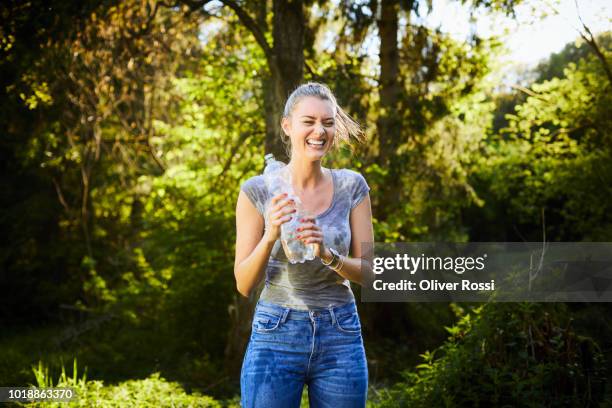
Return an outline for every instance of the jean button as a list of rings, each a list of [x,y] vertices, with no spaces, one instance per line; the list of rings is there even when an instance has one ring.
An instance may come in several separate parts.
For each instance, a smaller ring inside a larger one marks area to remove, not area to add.
[[[313,311],[312,315],[314,316],[312,317],[318,317],[320,313],[317,311]]]

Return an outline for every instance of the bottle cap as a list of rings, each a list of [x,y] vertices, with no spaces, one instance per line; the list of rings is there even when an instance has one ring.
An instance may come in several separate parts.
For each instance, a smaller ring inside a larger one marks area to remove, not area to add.
[[[269,160],[274,160],[274,155],[271,153],[269,153],[265,155],[264,158],[266,162],[271,161]]]

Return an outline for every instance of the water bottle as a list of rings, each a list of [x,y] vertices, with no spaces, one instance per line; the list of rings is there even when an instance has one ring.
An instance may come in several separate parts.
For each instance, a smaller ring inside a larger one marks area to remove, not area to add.
[[[285,163],[275,160],[273,154],[266,154],[265,159],[266,165],[264,171],[264,179],[269,192],[273,196],[283,193],[287,193],[289,198],[293,199],[296,205],[297,212],[292,214],[290,220],[281,225],[281,243],[288,260],[291,264],[300,263],[314,259],[314,244],[305,244],[300,240],[296,238],[298,234],[297,229],[301,224],[299,220],[303,217],[307,215],[303,209],[301,202],[294,192],[291,183],[291,174]]]
[[[282,162],[275,159],[273,154],[268,154],[264,156],[266,165],[263,174],[266,186],[271,195],[274,196],[286,192],[291,188],[291,184],[287,182],[286,178],[281,171],[286,165]]]

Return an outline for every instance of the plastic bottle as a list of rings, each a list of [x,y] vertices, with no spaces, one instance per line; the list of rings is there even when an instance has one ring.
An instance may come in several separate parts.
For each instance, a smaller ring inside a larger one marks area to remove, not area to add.
[[[291,182],[291,175],[289,170],[284,163],[276,160],[272,154],[267,154],[265,157],[266,164],[263,175],[268,190],[272,196],[287,192],[289,198],[293,199],[296,205],[297,211],[292,214],[292,218],[288,221],[281,225],[281,243],[287,258],[290,263],[304,263],[306,260],[314,260],[314,244],[305,244],[300,240],[295,237],[298,236],[297,229],[301,224],[299,220],[306,215],[300,200],[294,193]]]
[[[286,164],[275,159],[273,154],[268,154],[264,156],[266,165],[263,174],[266,186],[271,195],[271,197],[286,192],[291,189],[291,185],[286,179],[280,171],[286,167]]]

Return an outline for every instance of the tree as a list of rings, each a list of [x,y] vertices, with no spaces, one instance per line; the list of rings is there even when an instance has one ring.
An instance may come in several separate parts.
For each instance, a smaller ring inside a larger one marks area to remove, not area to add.
[[[282,115],[282,108],[285,100],[288,96],[302,81],[303,75],[306,22],[305,5],[301,0],[286,1],[276,0],[272,1],[272,11],[268,9],[268,2],[264,0],[259,0],[255,2],[242,2],[231,0],[221,0],[222,4],[235,12],[242,24],[250,31],[265,55],[268,71],[263,77],[266,126],[265,153],[272,153],[278,158],[286,160],[287,154],[281,139],[280,119]],[[206,6],[211,4],[211,0],[181,0],[193,10],[199,10],[206,16],[210,16],[210,11]],[[268,14],[271,11],[272,26],[271,33],[268,21]]]
[[[546,80],[550,80],[555,77],[560,78],[564,77],[564,70],[570,62],[576,63],[585,58],[590,54],[594,52],[592,47],[588,46],[587,42],[578,40],[567,44],[560,52],[551,54],[548,58],[539,63],[535,70],[538,76],[535,82],[541,82]],[[609,33],[601,33],[596,39],[597,44],[605,51],[612,49],[612,35]]]
[[[529,95],[524,102],[515,108],[515,113],[507,115],[508,126],[490,138],[487,144],[486,155],[482,157],[479,170],[474,173],[474,181],[488,198],[489,206],[501,205],[506,213],[501,224],[502,233],[528,240],[541,240],[543,228],[547,239],[556,241],[607,240],[610,235],[610,191],[606,188],[611,182],[610,136],[612,132],[609,111],[611,104],[605,71],[595,56],[589,55],[575,63],[570,63],[565,67],[563,77],[533,83],[526,91]],[[474,234],[482,234],[479,228],[475,228]]]

